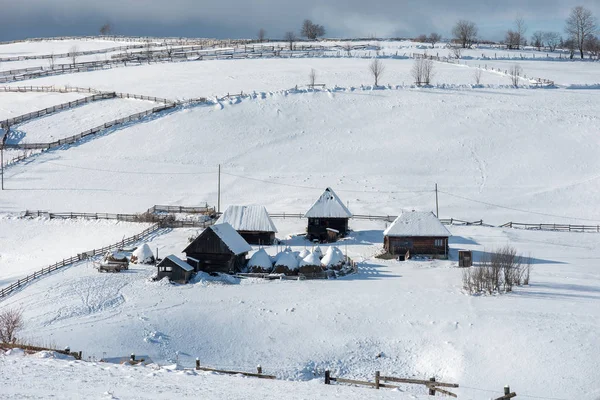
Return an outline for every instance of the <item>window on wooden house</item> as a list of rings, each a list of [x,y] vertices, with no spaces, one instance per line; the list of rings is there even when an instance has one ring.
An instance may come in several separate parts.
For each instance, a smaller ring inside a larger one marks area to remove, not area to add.
[[[442,247],[444,246],[444,242],[443,239],[435,239],[434,245],[436,246],[434,247]]]

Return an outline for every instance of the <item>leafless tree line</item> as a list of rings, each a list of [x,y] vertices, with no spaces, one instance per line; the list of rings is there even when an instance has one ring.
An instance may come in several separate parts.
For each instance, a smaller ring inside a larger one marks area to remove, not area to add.
[[[23,328],[24,324],[22,313],[22,311],[18,309],[6,309],[0,313],[0,342],[5,343],[15,343],[17,340],[17,335],[19,331]]]
[[[490,253],[486,253],[481,261],[479,265],[467,268],[463,270],[462,281],[464,290],[470,294],[490,294],[506,292],[511,292],[515,286],[529,285],[532,268],[532,261],[531,257],[524,257],[520,254],[518,254],[515,248],[508,245]]]
[[[425,58],[416,58],[410,75],[414,78],[416,86],[429,85],[434,74],[433,67],[433,61],[429,59]]]

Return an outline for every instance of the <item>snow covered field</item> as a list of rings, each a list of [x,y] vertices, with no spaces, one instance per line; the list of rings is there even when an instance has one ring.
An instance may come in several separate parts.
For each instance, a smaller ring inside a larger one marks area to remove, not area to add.
[[[68,210],[86,212],[139,212],[154,204],[197,205],[216,202],[217,164],[222,164],[222,204],[265,204],[270,212],[304,213],[324,188],[331,185],[356,214],[395,215],[403,209],[431,210],[435,207],[434,183],[440,184],[440,216],[500,224],[508,221],[595,224],[600,218],[597,208],[590,205],[600,201],[600,191],[593,186],[599,166],[595,122],[599,117],[595,91],[520,90],[452,90],[402,89],[373,91],[342,91],[331,93],[276,94],[229,105],[192,107],[109,134],[71,148],[46,152],[26,164],[11,166],[6,173],[6,186],[13,190],[0,192],[0,199],[10,202],[1,208],[12,211],[28,209]],[[500,205],[509,209],[474,202],[467,199]],[[318,160],[319,169],[310,167]]]
[[[393,376],[436,377],[440,380],[461,383],[456,391],[462,399],[489,398],[507,382],[518,394],[567,399],[596,399],[600,392],[589,383],[589,372],[600,369],[600,359],[591,355],[600,343],[596,333],[600,327],[597,304],[600,299],[600,281],[596,265],[600,255],[597,234],[537,232],[493,228],[451,227],[452,258],[458,249],[473,249],[477,260],[483,252],[508,243],[534,258],[533,282],[509,295],[473,297],[461,293],[461,270],[454,268],[456,261],[384,261],[371,258],[381,247],[383,222],[350,223],[356,231],[347,241],[348,253],[361,263],[358,274],[332,281],[299,281],[215,280],[204,275],[188,286],[149,282],[153,267],[134,266],[127,274],[100,274],[85,265],[76,266],[43,279],[4,301],[2,305],[23,307],[28,324],[23,335],[33,339],[42,337],[84,352],[84,357],[125,356],[130,353],[147,354],[159,364],[176,362],[191,367],[198,356],[204,365],[252,371],[259,362],[268,371],[286,379],[309,380],[321,377],[324,370],[331,368],[333,376],[371,378],[376,369]],[[151,240],[150,248],[158,247],[163,255],[181,252],[193,230],[176,230]],[[275,219],[281,237],[303,230],[305,221]],[[289,241],[295,251],[304,248],[300,240]],[[111,335],[92,335],[97,329],[110,330]],[[405,388],[412,394],[424,393],[420,387]],[[345,250],[344,240],[337,245]]]
[[[0,92],[0,120],[4,120],[32,112],[40,110],[59,104],[64,103],[86,97],[86,94],[78,93],[47,93],[25,92],[21,93],[11,92]]]
[[[13,127],[7,139],[7,143],[45,143],[76,135],[88,129],[94,128],[108,122],[150,109],[156,106],[154,102],[129,99],[114,98],[94,102],[39,118],[30,121]]]
[[[71,40],[51,40],[23,42],[0,45],[0,58],[5,57],[12,57],[38,55],[60,54],[67,53],[75,46],[79,52],[86,51],[100,50],[110,48],[125,46],[138,43],[132,42],[119,42],[107,40],[96,39],[92,40],[73,39]],[[43,62],[47,62],[47,60],[40,60]]]
[[[74,256],[82,252],[106,246],[115,243],[125,237],[129,237],[139,233],[150,225],[144,224],[99,220],[49,220],[41,218],[29,219],[21,219],[4,214],[0,214],[0,287],[5,287],[20,278],[55,263],[60,260]]]

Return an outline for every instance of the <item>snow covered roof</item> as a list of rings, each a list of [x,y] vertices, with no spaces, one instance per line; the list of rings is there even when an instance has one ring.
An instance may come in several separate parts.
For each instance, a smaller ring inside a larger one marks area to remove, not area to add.
[[[221,224],[216,224],[209,227],[225,244],[235,255],[237,255],[251,251],[252,249],[251,247],[235,229],[228,223],[219,223]]]
[[[228,222],[236,231],[267,232],[278,232],[265,207],[260,205],[251,205],[247,206],[233,205],[227,208],[217,221],[217,224]]]
[[[399,237],[448,237],[452,235],[447,229],[432,212],[405,212],[398,216],[395,220],[384,232],[384,236]]]
[[[174,255],[170,255],[165,258],[166,259],[167,259],[174,263],[184,270],[188,272],[192,272],[194,268],[185,262]]]
[[[327,188],[319,198],[304,215],[305,218],[350,218],[352,214],[331,188]]]

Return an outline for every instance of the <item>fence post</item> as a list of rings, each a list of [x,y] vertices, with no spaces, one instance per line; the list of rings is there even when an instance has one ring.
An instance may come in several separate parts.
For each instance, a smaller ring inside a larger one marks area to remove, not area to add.
[[[380,387],[380,371],[376,371],[375,374],[375,389],[379,389]]]
[[[507,384],[504,388],[504,395],[506,396],[510,394],[510,386],[508,385]]]
[[[196,358],[196,369],[197,371],[200,367],[200,362],[199,358]]]
[[[260,364],[257,366],[257,372],[258,374],[262,374],[262,368]]]
[[[434,390],[433,386],[429,386],[429,395],[431,396],[435,396],[435,388]],[[436,381],[435,377],[433,377],[429,379],[430,382],[434,382]]]
[[[325,382],[323,382],[327,385],[331,384],[330,383],[330,372],[331,371],[327,370],[325,372]]]

